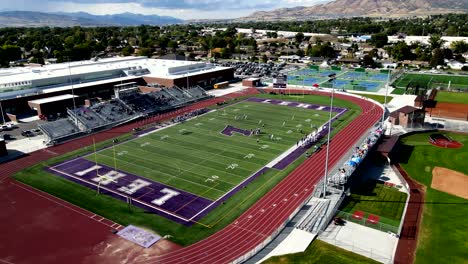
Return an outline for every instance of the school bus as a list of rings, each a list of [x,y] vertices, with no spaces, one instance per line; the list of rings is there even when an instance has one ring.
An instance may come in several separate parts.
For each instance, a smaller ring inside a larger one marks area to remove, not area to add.
[[[225,88],[229,86],[229,82],[227,81],[223,82],[222,82],[214,84],[214,89],[220,89]]]

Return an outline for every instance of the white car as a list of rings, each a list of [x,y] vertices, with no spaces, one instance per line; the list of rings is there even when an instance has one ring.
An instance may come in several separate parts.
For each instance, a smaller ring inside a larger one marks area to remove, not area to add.
[[[17,125],[16,125],[12,123],[8,123],[6,124],[7,128],[12,129],[17,128]]]

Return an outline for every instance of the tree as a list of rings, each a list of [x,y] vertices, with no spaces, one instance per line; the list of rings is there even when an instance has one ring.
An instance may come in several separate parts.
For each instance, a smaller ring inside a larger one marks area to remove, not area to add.
[[[122,55],[127,56],[129,56],[133,54],[134,52],[134,48],[131,46],[129,45],[125,47],[122,50]]]
[[[268,60],[267,56],[264,54],[263,53],[261,60],[262,62],[266,63]]]
[[[138,51],[138,55],[141,56],[151,57],[152,53],[151,49],[149,48],[142,48]]]
[[[376,64],[375,63],[372,57],[368,55],[366,55],[363,57],[363,61],[362,62],[364,66],[368,67],[372,67]]]
[[[433,50],[433,53],[430,61],[430,65],[433,67],[435,67],[439,65],[443,65],[444,63],[444,51],[441,49],[437,48]]]
[[[302,42],[304,39],[304,34],[301,32],[300,32],[296,34],[295,37],[295,41],[298,43],[302,43]]]
[[[410,47],[405,43],[405,42],[401,41],[394,45],[390,52],[393,58],[398,61],[409,60],[411,60],[413,56],[412,55]]]
[[[387,34],[383,33],[379,33],[371,36],[371,43],[377,48],[381,48],[388,44],[388,38]]]
[[[468,43],[462,40],[460,41],[455,41],[451,43],[451,47],[454,53],[458,53],[459,54],[464,53],[468,51]]]
[[[442,39],[440,35],[431,35],[429,39],[429,43],[432,50],[436,49],[441,48],[443,44],[446,41],[442,40]]]

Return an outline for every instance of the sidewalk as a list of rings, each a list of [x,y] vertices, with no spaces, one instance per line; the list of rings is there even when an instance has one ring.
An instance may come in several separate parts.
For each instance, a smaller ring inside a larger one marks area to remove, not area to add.
[[[398,242],[398,238],[393,235],[370,228],[353,223],[348,221],[344,226],[337,226],[331,223],[324,232],[318,238],[323,241],[336,246],[370,258],[383,263],[393,263],[393,258]]]

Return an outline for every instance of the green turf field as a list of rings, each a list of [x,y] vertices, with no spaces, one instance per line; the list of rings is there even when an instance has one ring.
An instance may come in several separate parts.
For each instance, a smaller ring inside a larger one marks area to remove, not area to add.
[[[365,263],[378,263],[378,262],[368,258],[343,249],[334,246],[322,241],[318,240],[314,240],[305,251],[306,252],[285,255],[272,257],[261,263],[264,264],[297,264],[301,263],[314,264],[330,264]]]
[[[282,171],[272,169],[260,176],[221,205],[216,208],[199,221],[204,225],[198,224],[188,227],[179,224],[157,215],[149,213],[142,209],[135,207],[130,207],[124,202],[105,195],[96,195],[96,191],[80,185],[60,177],[55,176],[44,171],[44,167],[93,152],[92,141],[89,146],[81,149],[30,167],[16,174],[14,178],[17,180],[53,195],[123,225],[131,224],[147,228],[163,236],[170,235],[170,240],[182,245],[188,245],[207,237],[223,228],[234,220],[276,185],[305,160],[304,155]],[[335,98],[336,106],[348,108],[349,110],[333,124],[332,136],[340,131],[360,113],[360,108],[352,103]],[[263,94],[258,97],[328,105],[330,98],[325,96],[296,96],[298,97]],[[279,151],[287,137],[275,143],[273,150]],[[112,146],[112,140],[96,144],[97,149],[107,146]],[[201,128],[191,127],[186,129],[193,133],[184,135],[184,137],[194,135]],[[234,110],[239,106],[235,104],[228,109]],[[121,141],[131,135],[127,134],[121,137]],[[275,109],[269,116],[277,115]],[[255,113],[249,113],[248,118],[253,117]],[[176,129],[176,137],[179,137],[179,129]],[[232,144],[233,149],[237,149],[237,144]],[[217,118],[227,118],[225,115]],[[123,158],[125,155],[117,156]],[[200,123],[197,120],[194,124]],[[142,144],[147,142],[142,140]],[[175,141],[176,145],[180,141]],[[138,145],[139,149],[143,148]],[[267,153],[263,155],[271,155]]]
[[[340,210],[347,213],[352,214],[357,210],[365,212],[365,218],[370,214],[381,216],[380,223],[381,223],[393,226],[398,230],[398,229],[407,198],[407,194],[400,191],[392,187],[385,186],[381,183],[369,180],[358,187],[351,189],[351,195],[345,199]]]
[[[113,167],[115,153],[117,168],[164,184],[179,189],[213,200],[218,199],[295,144],[305,133],[309,133],[326,123],[329,118],[329,113],[325,111],[319,111],[286,106],[281,106],[251,102],[240,103],[183,123],[117,146],[97,153],[97,163]],[[237,133],[230,137],[220,133],[228,125],[248,130],[259,128],[263,131],[260,136],[245,136]],[[86,158],[94,162],[95,155],[91,155]],[[216,177],[214,182],[208,181]],[[274,139],[269,139],[272,134]]]
[[[390,93],[392,94],[399,95],[403,95],[405,93],[405,89],[403,88],[396,88]]]
[[[352,93],[354,94],[362,96],[368,98],[372,99],[382,104],[386,103],[385,102],[385,96],[381,95],[372,94],[356,93]],[[392,96],[387,96],[387,103],[389,103],[393,98]]]
[[[411,83],[418,84],[422,87],[427,87],[429,83],[429,88],[436,88],[441,87],[447,89],[449,82],[451,82],[450,89],[468,89],[468,76],[451,75],[431,74],[423,74],[407,73],[402,75],[399,79],[395,81],[393,85],[398,88],[405,88]]]
[[[463,143],[465,145],[460,149],[445,149],[436,147],[428,143],[428,139],[431,133],[422,133],[404,137],[399,141],[404,145],[399,159],[401,164],[411,177],[426,186],[426,193],[422,224],[420,232],[416,257],[416,263],[467,263],[467,252],[468,244],[467,240],[468,232],[468,223],[465,218],[468,214],[468,204],[466,199],[453,196],[446,193],[435,190],[431,188],[432,176],[432,170],[435,166],[447,168],[468,174],[468,166],[466,162],[468,159],[468,135],[464,134],[447,133],[450,137]]]
[[[458,92],[453,92],[439,91],[435,99],[438,102],[453,103],[464,104],[468,104],[468,93]]]

